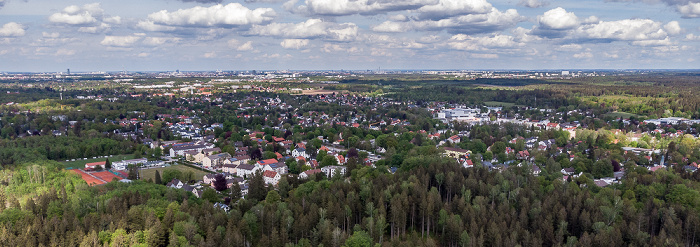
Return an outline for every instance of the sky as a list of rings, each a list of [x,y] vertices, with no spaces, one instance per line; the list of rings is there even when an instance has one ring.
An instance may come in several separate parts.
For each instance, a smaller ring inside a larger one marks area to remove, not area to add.
[[[700,69],[700,0],[250,0],[238,1],[216,0],[133,0],[106,1],[57,0],[0,0],[0,71],[20,72],[97,71],[252,70],[331,70],[424,69],[439,70],[522,69],[526,70],[563,69]]]

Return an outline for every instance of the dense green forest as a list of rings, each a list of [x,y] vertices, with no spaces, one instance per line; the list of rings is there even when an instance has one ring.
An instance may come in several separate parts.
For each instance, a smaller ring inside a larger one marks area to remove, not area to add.
[[[623,246],[696,245],[700,239],[699,219],[700,201],[697,182],[666,171],[649,172],[645,169],[630,168],[622,184],[602,189],[579,181],[567,182],[532,176],[527,165],[498,173],[481,168],[464,169],[448,160],[434,156],[415,156],[404,162],[417,164],[413,169],[390,174],[369,168],[356,169],[350,178],[319,179],[304,183],[291,179],[281,182],[278,190],[268,192],[264,186],[252,186],[248,199],[232,200],[232,210],[228,213],[212,206],[219,199],[197,199],[191,193],[144,182],[129,184],[113,182],[101,187],[89,187],[70,173],[60,170],[51,164],[26,165],[0,172],[2,193],[0,205],[10,205],[0,209],[0,245],[5,246],[318,246],[370,246],[377,244],[384,246],[517,246]]]

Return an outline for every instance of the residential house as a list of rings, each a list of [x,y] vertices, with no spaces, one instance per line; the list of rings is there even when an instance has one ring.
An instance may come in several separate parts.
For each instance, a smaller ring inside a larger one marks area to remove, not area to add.
[[[98,166],[102,169],[106,168],[105,167],[106,161],[100,161],[102,162],[97,162],[87,163],[86,162],[84,171],[91,171],[96,170]]]
[[[181,181],[177,179],[173,179],[172,181],[166,184],[167,187],[179,189],[183,187],[185,184]]]
[[[239,164],[236,171],[238,176],[243,178],[247,178],[251,175],[255,173],[255,172],[260,169],[258,168],[254,165],[245,164],[241,164],[240,166]]]
[[[470,168],[474,166],[473,161],[469,159],[465,159],[462,163],[462,166],[465,168]]]
[[[287,165],[283,162],[277,162],[279,163],[275,163],[267,164],[271,170],[276,172],[282,175],[288,173],[288,169]]]
[[[299,179],[307,179],[313,175],[316,174],[323,172],[319,169],[311,169],[313,170],[308,170],[303,172],[299,174]]]
[[[346,162],[346,160],[344,156],[340,154],[335,155],[334,156],[336,159],[338,164],[340,165],[344,165]]]
[[[235,165],[248,164],[246,163],[250,160],[250,156],[246,155],[240,155],[242,156],[238,156],[231,158],[230,158],[224,161],[223,164],[230,164]]]
[[[321,168],[321,172],[323,172],[326,176],[327,177],[331,177],[335,175],[335,173],[342,176],[345,175],[346,169],[346,167],[342,166],[327,166]]]
[[[216,174],[208,174],[203,176],[203,183],[208,184],[212,184],[215,179]]]
[[[472,151],[463,149],[448,147],[444,147],[445,153],[446,156],[451,157],[457,159],[461,156],[465,156],[471,154],[471,152]]]
[[[224,164],[222,167],[222,172],[233,174],[236,174],[237,172],[237,166],[239,165],[229,164]]]
[[[295,157],[301,156],[307,159],[310,158],[310,155],[306,153],[306,149],[304,148],[297,148],[292,151],[292,156]]]
[[[563,168],[561,171],[562,174],[565,175],[573,175],[575,173],[575,169],[573,168]]]
[[[256,168],[260,169],[264,169],[265,166],[269,164],[271,164],[278,163],[279,161],[275,159],[267,159],[265,160],[261,160],[259,161],[255,164]]]
[[[519,151],[517,155],[516,156],[517,159],[525,160],[530,158],[530,154],[529,151],[525,150],[523,151]]]
[[[202,161],[202,165],[205,167],[216,167],[221,165],[224,164],[224,161],[230,158],[231,158],[230,154],[225,152],[221,153],[212,155],[205,157]]]
[[[449,142],[455,144],[455,143],[459,143],[461,142],[461,138],[459,136],[455,135],[452,136],[446,139],[446,142]]]
[[[266,184],[276,185],[279,181],[281,178],[280,174],[274,171],[264,171],[263,174],[263,178]]]

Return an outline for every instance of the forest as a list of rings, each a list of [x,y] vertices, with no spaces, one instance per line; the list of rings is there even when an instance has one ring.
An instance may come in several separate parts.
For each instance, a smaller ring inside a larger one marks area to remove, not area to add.
[[[327,180],[320,177],[304,183],[292,178],[284,178],[277,190],[269,190],[252,182],[249,194],[245,199],[229,198],[232,208],[229,212],[213,207],[221,198],[199,199],[189,193],[142,181],[131,184],[113,182],[101,187],[89,187],[79,180],[51,164],[29,164],[13,170],[3,170],[0,174],[2,192],[0,214],[0,245],[9,246],[322,246],[617,246],[696,245],[700,239],[699,219],[700,197],[697,180],[686,179],[670,171],[650,172],[642,168],[630,168],[622,184],[606,188],[533,176],[527,166],[510,169],[500,173],[481,168],[465,169],[444,158],[418,155],[403,162],[416,164],[413,168],[393,174],[370,168],[355,169],[349,178],[336,177]]]

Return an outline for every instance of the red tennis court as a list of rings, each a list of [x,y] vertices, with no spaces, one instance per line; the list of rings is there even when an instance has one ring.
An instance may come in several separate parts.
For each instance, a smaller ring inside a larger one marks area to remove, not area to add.
[[[104,182],[97,179],[82,171],[83,170],[76,169],[72,169],[74,170],[70,170],[70,171],[75,173],[81,175],[82,179],[89,185],[91,186],[104,184]]]
[[[104,171],[100,172],[96,172],[91,174],[107,182],[111,182],[113,178],[117,178],[117,180],[121,180],[122,178],[108,171]]]

